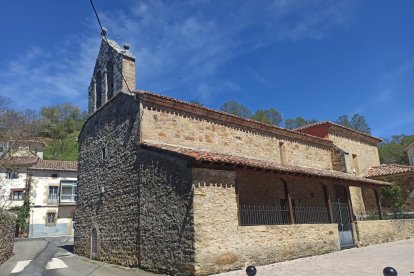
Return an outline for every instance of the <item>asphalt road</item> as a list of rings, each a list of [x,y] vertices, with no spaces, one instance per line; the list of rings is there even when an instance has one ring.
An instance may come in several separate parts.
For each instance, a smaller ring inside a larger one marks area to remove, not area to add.
[[[72,254],[73,248],[73,237],[58,237],[56,238],[32,239],[18,240],[15,242],[14,251],[15,254],[5,263],[0,268],[0,275],[38,276],[84,276],[88,275],[93,276],[119,275],[124,276],[146,276],[157,275],[138,269],[120,267],[95,261]]]

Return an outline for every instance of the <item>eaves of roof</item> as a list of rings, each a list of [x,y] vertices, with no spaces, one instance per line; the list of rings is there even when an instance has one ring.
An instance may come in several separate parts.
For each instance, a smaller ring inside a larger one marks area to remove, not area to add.
[[[214,153],[202,150],[166,144],[162,144],[151,141],[145,141],[140,143],[140,146],[146,149],[175,154],[185,157],[196,163],[216,164],[249,169],[254,169],[272,172],[289,175],[300,176],[315,178],[345,182],[350,185],[357,186],[363,186],[380,187],[392,184],[391,183],[377,180],[360,177],[345,173],[334,171],[312,168],[278,164],[278,163],[236,156],[226,154]]]

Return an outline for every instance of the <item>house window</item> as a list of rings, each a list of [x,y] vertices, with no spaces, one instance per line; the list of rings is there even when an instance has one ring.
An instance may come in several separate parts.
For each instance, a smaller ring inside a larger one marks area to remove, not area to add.
[[[16,171],[8,169],[6,173],[6,178],[9,179],[17,179],[18,177],[18,173]]]
[[[55,226],[56,224],[56,218],[57,220],[56,212],[47,212],[46,215],[46,225],[49,226]]]
[[[51,175],[52,178],[57,178],[58,176],[58,174],[54,173],[52,174]]]
[[[77,182],[71,181],[62,181],[61,183],[61,187],[60,202],[63,203],[72,203],[76,202],[77,186]]]
[[[57,204],[58,202],[58,187],[56,186],[49,186],[48,205],[49,204]]]
[[[12,200],[23,200],[23,196],[24,192],[23,190],[13,190],[12,193]]]

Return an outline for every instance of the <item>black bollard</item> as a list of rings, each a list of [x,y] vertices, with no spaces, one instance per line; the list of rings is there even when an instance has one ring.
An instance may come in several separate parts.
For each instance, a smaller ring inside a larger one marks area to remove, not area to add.
[[[383,270],[383,275],[386,276],[397,276],[397,271],[392,267],[385,267]]]
[[[255,276],[257,271],[256,270],[255,266],[251,266],[253,265],[249,266],[246,268],[246,274],[249,276]]]

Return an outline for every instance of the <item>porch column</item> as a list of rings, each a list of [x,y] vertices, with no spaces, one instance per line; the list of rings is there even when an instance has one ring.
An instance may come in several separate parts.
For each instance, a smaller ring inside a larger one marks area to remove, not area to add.
[[[289,191],[288,187],[288,183],[282,178],[280,178],[283,184],[284,184],[285,198],[287,202],[289,214],[289,223],[294,224],[295,222],[293,210],[292,201]]]
[[[333,217],[333,215],[331,201],[329,193],[327,191],[327,187],[322,182],[321,185],[322,185],[324,194],[325,202],[328,211],[328,215],[329,217],[330,223],[332,223],[334,222]]]
[[[354,222],[354,215],[352,205],[350,190],[350,186],[346,186],[347,199],[349,212],[350,216],[350,221],[351,223]]]
[[[373,188],[375,195],[376,203],[379,215],[379,217],[382,221],[383,220],[383,216],[381,203],[378,191],[377,189]]]

